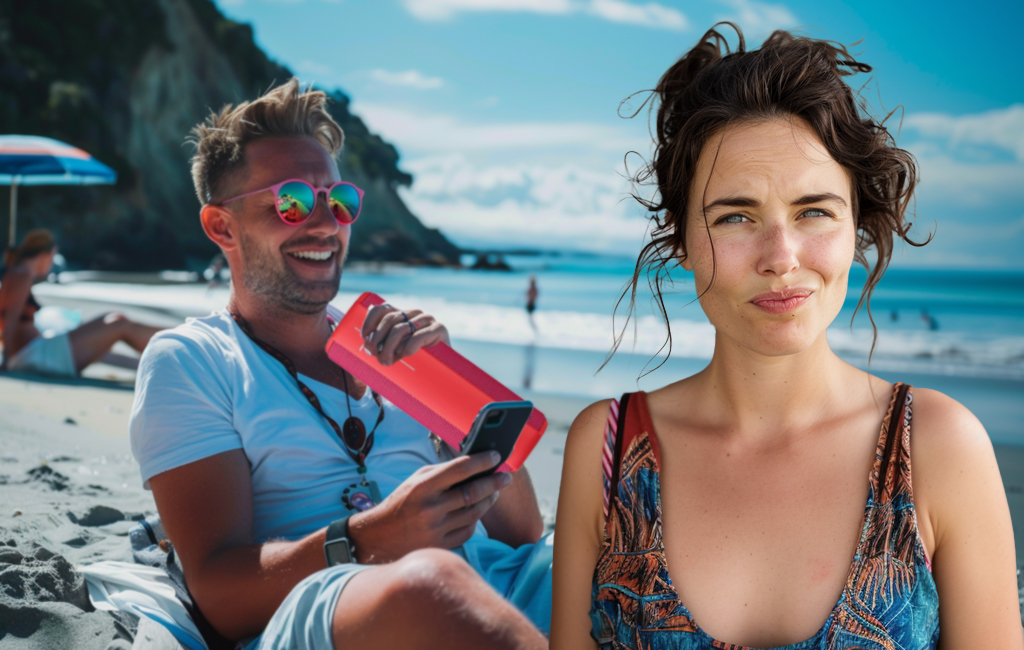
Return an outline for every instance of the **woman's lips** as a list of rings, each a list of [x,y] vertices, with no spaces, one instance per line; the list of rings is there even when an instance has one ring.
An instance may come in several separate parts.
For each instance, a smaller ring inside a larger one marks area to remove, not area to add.
[[[766,294],[762,294],[754,298],[750,302],[761,309],[769,313],[776,314],[785,314],[793,311],[806,302],[809,298],[812,292],[808,290],[791,290],[782,292],[774,292]]]

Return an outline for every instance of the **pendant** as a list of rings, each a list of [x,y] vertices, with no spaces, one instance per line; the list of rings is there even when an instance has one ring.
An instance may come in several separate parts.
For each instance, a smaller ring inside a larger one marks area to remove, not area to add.
[[[342,430],[345,444],[350,448],[358,452],[362,451],[366,441],[366,429],[364,424],[359,418],[353,417],[349,417],[343,423]]]
[[[352,484],[345,489],[342,495],[341,500],[344,506],[350,511],[357,511],[362,512],[370,509],[382,501],[382,498],[376,481],[370,481],[366,480],[364,475],[363,482]]]

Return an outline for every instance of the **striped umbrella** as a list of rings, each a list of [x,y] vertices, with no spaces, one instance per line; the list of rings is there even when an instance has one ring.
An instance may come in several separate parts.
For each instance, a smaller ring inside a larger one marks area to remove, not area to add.
[[[9,237],[11,247],[16,244],[17,191],[18,185],[75,185],[112,184],[116,182],[117,175],[112,169],[97,161],[86,152],[65,143],[46,137],[18,135],[1,135],[0,140],[0,185],[10,185],[10,214]]]

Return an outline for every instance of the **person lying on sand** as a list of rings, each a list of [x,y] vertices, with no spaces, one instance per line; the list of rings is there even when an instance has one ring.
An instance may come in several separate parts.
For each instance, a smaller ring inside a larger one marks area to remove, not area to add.
[[[32,283],[49,275],[57,249],[53,235],[48,230],[34,230],[27,234],[21,245],[8,251],[4,260],[5,269],[0,275],[0,329],[2,333],[4,356],[1,369],[62,377],[76,377],[84,368],[105,356],[117,342],[123,341],[141,354],[152,337],[160,329],[135,322],[118,313],[107,313],[73,330],[51,336],[43,335],[35,325],[35,313],[42,308],[32,294]]]
[[[222,250],[234,274],[228,309],[157,335],[141,361],[130,428],[132,447],[197,605],[218,633],[249,648],[543,648],[550,619],[550,543],[540,541],[544,523],[526,469],[456,484],[497,463],[485,454],[440,461],[447,448],[434,443],[427,430],[330,360],[324,350],[334,324],[327,305],[336,295],[354,220],[359,216],[362,191],[341,181],[336,160],[344,133],[326,112],[324,93],[301,90],[295,78],[252,102],[226,108],[193,130],[196,152],[191,164],[205,232]],[[384,305],[371,310],[362,326],[368,352],[387,365],[450,337],[445,327],[426,313]]]

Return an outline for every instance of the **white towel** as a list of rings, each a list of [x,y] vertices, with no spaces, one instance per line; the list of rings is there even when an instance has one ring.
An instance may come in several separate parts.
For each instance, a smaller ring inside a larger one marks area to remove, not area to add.
[[[208,650],[203,638],[184,607],[176,597],[173,585],[163,569],[143,565],[112,561],[105,561],[77,568],[84,576],[91,601],[97,610],[130,612],[138,616],[144,616],[162,625],[183,645],[192,650]]]

